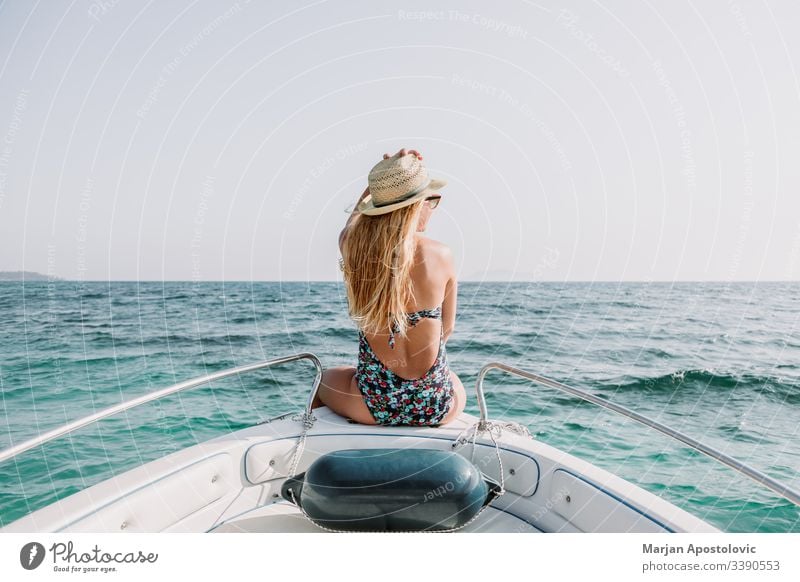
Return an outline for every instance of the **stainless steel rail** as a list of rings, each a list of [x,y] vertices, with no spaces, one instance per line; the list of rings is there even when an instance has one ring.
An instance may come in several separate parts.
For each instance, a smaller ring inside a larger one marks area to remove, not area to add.
[[[182,382],[160,390],[152,392],[125,402],[105,409],[45,433],[0,452],[0,463],[12,458],[26,451],[105,418],[157,399],[223,378],[302,359],[311,360],[317,370],[311,394],[307,406],[309,408],[320,383],[323,371],[321,362],[314,354],[308,353],[297,354],[263,362],[245,365],[225,370]]]
[[[556,381],[501,363],[489,363],[481,369],[477,382],[477,393],[480,412],[480,428],[484,428],[487,421],[487,411],[483,388],[483,380],[490,369],[498,369],[530,380],[539,384],[554,388],[611,410],[661,432],[718,461],[761,484],[800,507],[800,492],[795,490],[771,477],[691,437],[625,407],[606,400],[584,391],[568,386]]]

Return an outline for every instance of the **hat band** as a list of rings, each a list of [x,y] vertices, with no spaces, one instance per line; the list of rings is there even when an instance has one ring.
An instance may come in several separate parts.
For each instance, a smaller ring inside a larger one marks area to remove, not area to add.
[[[379,203],[373,199],[373,206],[377,208],[394,204],[405,201],[414,196],[418,194],[424,190],[430,185],[431,181],[429,178],[422,186],[406,194],[399,198],[393,199]]]

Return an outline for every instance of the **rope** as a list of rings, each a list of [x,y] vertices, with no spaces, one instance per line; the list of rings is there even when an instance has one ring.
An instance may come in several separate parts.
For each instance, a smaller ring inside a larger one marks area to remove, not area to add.
[[[294,477],[296,473],[300,458],[305,447],[305,444],[308,431],[312,428],[316,418],[311,412],[306,411],[292,417],[292,420],[300,421],[304,424],[299,438],[294,448],[292,463],[290,469],[289,477]]]

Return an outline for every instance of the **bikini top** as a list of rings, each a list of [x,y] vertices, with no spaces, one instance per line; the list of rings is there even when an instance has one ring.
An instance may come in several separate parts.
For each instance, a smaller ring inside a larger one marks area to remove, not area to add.
[[[416,326],[422,318],[441,319],[441,306],[431,309],[425,309],[411,313],[407,313],[406,315],[409,325]],[[395,323],[393,324],[389,336],[389,345],[394,350],[395,342],[394,334],[400,332]]]

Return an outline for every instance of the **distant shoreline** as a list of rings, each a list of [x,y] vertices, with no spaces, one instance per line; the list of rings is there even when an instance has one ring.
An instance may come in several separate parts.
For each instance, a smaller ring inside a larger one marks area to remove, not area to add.
[[[0,271],[0,282],[11,281],[69,281],[60,277],[47,275],[32,271]]]

